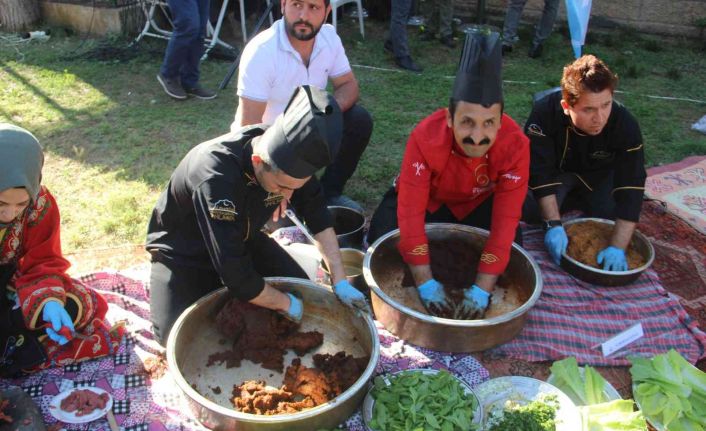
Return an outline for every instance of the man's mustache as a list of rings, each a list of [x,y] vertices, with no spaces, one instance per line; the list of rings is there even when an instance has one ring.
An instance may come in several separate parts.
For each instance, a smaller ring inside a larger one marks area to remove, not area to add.
[[[294,22],[292,26],[293,27],[294,27],[301,24],[306,26],[310,28],[313,32],[313,25],[310,23],[306,21],[302,20],[297,20],[299,21]]]
[[[490,140],[486,137],[483,139],[477,144],[475,142],[471,137],[467,137],[463,139],[463,144],[470,145],[477,145],[481,146],[484,145],[488,145],[490,144]]]

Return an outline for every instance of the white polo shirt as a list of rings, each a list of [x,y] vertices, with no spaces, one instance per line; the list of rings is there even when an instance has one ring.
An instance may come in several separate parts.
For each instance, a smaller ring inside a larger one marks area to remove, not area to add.
[[[299,54],[292,46],[287,36],[284,20],[280,18],[269,28],[256,36],[244,48],[239,65],[237,96],[267,103],[262,122],[271,125],[277,116],[283,112],[295,88],[301,85],[310,85],[325,90],[329,78],[336,78],[352,71],[340,38],[331,24],[324,24],[314,40],[314,45],[308,68],[304,64]],[[232,131],[240,127],[234,123],[230,126]]]

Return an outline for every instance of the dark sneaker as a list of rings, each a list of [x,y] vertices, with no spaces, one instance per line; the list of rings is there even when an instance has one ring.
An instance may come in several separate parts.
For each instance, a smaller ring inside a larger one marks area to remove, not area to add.
[[[340,196],[335,196],[327,198],[326,202],[327,206],[339,206],[349,208],[364,214],[364,210],[362,206],[352,199],[344,195],[338,195]]]
[[[543,48],[543,44],[537,44],[533,43],[530,47],[529,51],[528,52],[528,56],[531,58],[537,58],[541,56]]]
[[[417,73],[420,73],[424,70],[419,66],[412,60],[411,56],[405,56],[403,57],[399,57],[395,59],[395,63],[401,68],[407,70]]]
[[[502,44],[502,54],[503,56],[507,54],[512,52],[513,48],[512,45],[506,44]]]
[[[208,100],[213,99],[217,97],[217,93],[207,89],[203,87],[198,83],[195,87],[191,88],[185,89],[186,94],[204,100]]]
[[[169,79],[163,76],[162,76],[160,72],[157,76],[157,79],[167,94],[174,99],[183,100],[187,98],[187,94],[182,87],[179,79]]]
[[[456,43],[453,38],[452,36],[448,35],[449,36],[444,36],[439,39],[441,44],[447,46],[445,47],[452,48],[452,49],[456,47]]]

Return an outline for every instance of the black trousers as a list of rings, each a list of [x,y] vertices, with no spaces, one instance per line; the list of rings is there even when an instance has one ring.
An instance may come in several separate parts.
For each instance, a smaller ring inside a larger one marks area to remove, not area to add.
[[[556,199],[561,213],[574,209],[582,210],[590,217],[609,219],[615,219],[615,202],[612,195],[613,185],[612,175],[593,187],[593,191],[589,191],[577,176],[571,173],[563,173],[558,176],[557,181],[563,183],[557,187]],[[523,205],[522,221],[533,224],[541,223],[542,219],[539,204],[532,191],[528,189],[526,199]]]
[[[492,215],[492,210],[494,195],[491,195],[482,203],[462,220],[458,220],[444,204],[435,213],[426,212],[425,219],[425,223],[455,223],[490,230]],[[384,234],[398,228],[397,209],[397,194],[393,186],[385,194],[382,201],[373,215],[368,233],[367,242],[371,244]],[[522,232],[518,223],[515,234],[515,242],[522,246]]]
[[[160,344],[165,345],[171,328],[181,313],[200,298],[207,294],[223,287],[223,283],[215,270],[186,266],[167,259],[158,252],[153,252],[150,281],[150,311],[154,334]],[[280,276],[285,277],[308,278],[305,272],[287,252],[275,241],[259,231],[256,236],[248,241],[247,245],[257,272],[264,277]],[[232,286],[233,290],[238,286]]]
[[[350,109],[343,113],[343,134],[340,148],[332,164],[327,167],[320,180],[326,198],[338,196],[342,194],[346,183],[353,174],[363,153],[369,142],[373,128],[373,121],[368,111],[358,105],[353,105]]]

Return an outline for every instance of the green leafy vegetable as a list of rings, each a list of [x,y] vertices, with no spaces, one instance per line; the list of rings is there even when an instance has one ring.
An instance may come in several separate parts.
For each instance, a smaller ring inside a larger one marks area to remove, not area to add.
[[[584,367],[584,375],[582,376],[576,360],[573,356],[568,358],[554,362],[550,368],[553,379],[552,383],[565,393],[578,405],[590,405],[604,402],[608,400],[604,393],[606,381],[596,370],[589,366]]]
[[[525,405],[521,405],[508,401],[504,409],[500,412],[493,412],[489,418],[486,428],[487,431],[555,431],[556,427],[556,411],[558,407],[558,402],[555,395],[548,395],[544,399],[533,401]]]
[[[472,422],[478,402],[474,396],[466,394],[462,385],[447,372],[443,371],[433,374],[427,374],[417,371],[408,371],[391,376],[388,383],[384,377],[375,377],[372,395],[375,400],[370,426],[377,431],[395,431],[399,430],[420,431],[434,430],[447,431],[464,431],[477,429]]]
[[[699,370],[687,361],[675,350],[671,349],[668,353],[655,356],[651,359],[636,357],[628,357],[632,364],[630,371],[635,385],[634,396],[648,420],[653,420],[663,425],[671,431],[692,430],[703,431],[706,427],[706,373]]]
[[[583,422],[582,431],[642,431],[646,430],[647,424],[641,411],[633,411],[633,400],[615,400],[609,402],[580,407]]]

